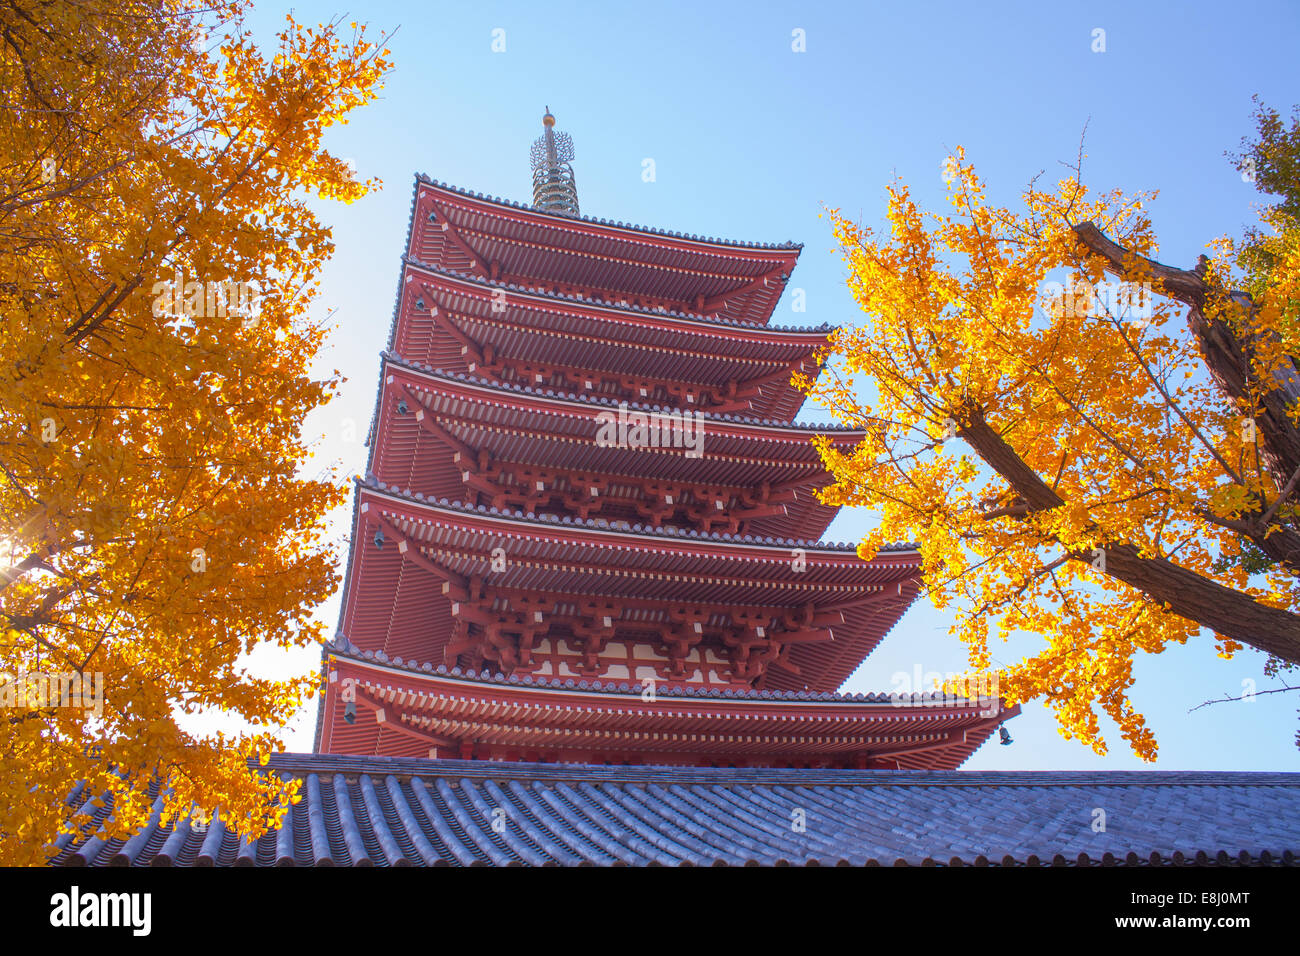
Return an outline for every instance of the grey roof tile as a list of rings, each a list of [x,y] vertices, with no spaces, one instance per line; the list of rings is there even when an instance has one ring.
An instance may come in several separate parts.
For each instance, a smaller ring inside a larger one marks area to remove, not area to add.
[[[272,757],[271,771],[304,778],[303,801],[292,808],[283,827],[254,841],[243,840],[214,819],[204,833],[183,820],[161,828],[157,793],[150,825],[130,841],[103,841],[91,834],[109,811],[107,803],[81,835],[58,841],[58,865],[564,865],[615,865],[878,864],[995,865],[1062,862],[1067,865],[1265,862],[1293,864],[1300,844],[1300,774],[888,771],[593,766],[283,754]],[[1094,807],[1106,812],[1105,831],[1093,831]],[[803,830],[793,825],[802,810]],[[69,805],[85,805],[79,794]]]

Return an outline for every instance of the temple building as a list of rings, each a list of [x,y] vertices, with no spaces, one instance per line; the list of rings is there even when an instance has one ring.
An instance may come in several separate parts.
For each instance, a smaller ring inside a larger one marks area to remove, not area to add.
[[[818,540],[836,515],[815,493],[830,480],[810,439],[822,432],[846,450],[862,439],[860,431],[793,424],[805,396],[790,384],[794,371],[810,372],[831,328],[774,327],[769,321],[798,261],[800,246],[705,239],[580,217],[571,164],[574,146],[548,112],[533,151],[534,201],[531,209],[418,178],[392,327],[383,358],[366,477],[359,482],[338,642],[331,656],[315,749],[332,754],[585,764],[924,769],[955,769],[1010,715],[996,699],[849,697],[834,693],[897,622],[918,591],[919,556],[904,544],[863,562],[852,547]]]
[[[957,770],[1016,711],[991,694],[839,694],[839,688],[894,628],[919,592],[921,560],[912,545],[898,543],[865,562],[851,545],[820,540],[837,513],[816,494],[831,481],[811,440],[817,434],[848,450],[864,435],[842,427],[795,424],[804,399],[790,377],[811,371],[832,328],[771,324],[802,248],[686,235],[580,215],[571,142],[548,111],[532,151],[533,203],[514,204],[417,176],[390,333],[383,353],[365,477],[358,480],[337,638],[325,654],[314,753],[273,757],[269,771],[302,778],[304,798],[279,831],[250,842],[221,826],[151,828],[127,844],[61,837],[56,863],[75,865],[609,865],[898,863],[949,865],[1291,863],[1300,826],[1300,780],[1285,774],[968,773]],[[1094,807],[1105,806],[1110,827],[1096,830]]]

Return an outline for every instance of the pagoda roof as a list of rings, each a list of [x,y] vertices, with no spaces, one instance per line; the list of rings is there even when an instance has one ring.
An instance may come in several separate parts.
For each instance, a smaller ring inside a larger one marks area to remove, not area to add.
[[[667,526],[657,528],[630,522],[615,527],[599,520],[562,516],[531,515],[508,509],[504,510],[444,499],[433,500],[419,493],[400,489],[369,478],[356,480],[358,494],[373,493],[422,509],[435,509],[468,518],[523,523],[547,538],[570,526],[578,534],[632,535],[639,539],[661,539],[669,547],[675,538],[688,546],[698,545],[707,550],[714,545],[724,548],[728,559],[772,560],[756,549],[771,549],[782,554],[777,563],[786,564],[789,549],[797,548],[832,561],[837,567],[863,570],[875,567],[875,562],[867,562],[857,558],[857,546],[848,542],[836,542],[746,534],[733,535],[722,532],[704,532]],[[920,561],[917,546],[909,543],[893,543],[882,546],[880,554],[896,556],[905,564],[911,565]],[[864,583],[852,574],[855,583]]]
[[[517,362],[549,364],[569,369],[630,375],[645,379],[690,383],[721,390],[730,380],[742,386],[753,380],[761,384],[761,392],[749,400],[759,415],[794,418],[806,396],[790,384],[790,373],[796,369],[815,375],[815,352],[827,343],[832,327],[759,326],[680,313],[638,309],[511,285],[443,270],[407,259],[389,338],[389,350],[435,367],[467,371],[489,345],[500,356]]]
[[[537,388],[516,383],[500,383],[474,375],[444,370],[386,351],[380,354],[383,361],[431,376],[491,390],[502,395],[513,392],[526,398],[589,406],[597,412],[617,411],[624,405],[631,411],[650,413],[670,413],[693,412],[714,425],[737,425],[769,430],[766,438],[780,440],[787,436],[802,435],[809,439],[817,435],[842,435],[860,441],[866,434],[865,429],[832,423],[798,423],[735,413],[719,413],[679,406],[669,406],[632,401],[621,401],[596,394],[575,393],[551,388]]]
[[[283,827],[249,843],[216,820],[203,832],[182,821],[162,826],[157,815],[132,842],[74,835],[59,837],[54,865],[275,866],[537,865],[670,866],[817,864],[979,866],[1066,865],[1070,866],[1295,865],[1300,831],[1300,773],[1185,772],[899,771],[600,766],[280,753],[258,771],[302,779],[302,801],[291,808]],[[76,803],[91,817],[90,834],[113,811],[110,802],[97,807],[82,793]],[[1096,832],[1091,808],[1103,805],[1113,825]],[[491,826],[498,808],[505,828]],[[802,833],[790,824],[802,811]]]
[[[795,251],[802,250],[804,244],[791,241],[776,243],[768,243],[711,237],[588,216],[574,216],[541,210],[531,205],[455,186],[435,180],[425,174],[421,173],[416,176],[417,182],[454,196],[529,214],[549,220],[555,227],[560,228],[577,223],[707,245],[741,249]]]
[[[487,277],[441,267],[424,262],[413,256],[402,256],[403,265],[454,283],[486,290],[489,300],[498,289],[520,298],[528,297],[537,300],[538,306],[552,311],[588,313],[622,323],[674,329],[684,327],[683,323],[694,323],[693,332],[706,335],[722,335],[726,329],[746,333],[737,338],[749,341],[774,341],[773,336],[814,335],[823,338],[837,327],[827,323],[803,326],[789,325],[762,325],[689,310],[647,308],[619,300],[605,300],[578,294],[568,294],[533,285],[491,279]]]
[[[831,688],[840,685],[893,626],[917,594],[920,558],[913,545],[890,545],[868,563],[859,558],[853,545],[663,528],[569,517],[536,516],[443,500],[435,502],[372,482],[357,483],[357,505],[341,618],[341,632],[356,645],[394,655],[436,658],[451,638],[454,614],[443,585],[478,577],[495,587],[553,594],[557,600],[597,597],[644,605],[754,606],[773,609],[815,607],[816,612],[838,616],[829,642],[795,644],[788,656],[799,674],[773,674],[770,686]],[[504,549],[509,558],[504,570],[492,571],[494,549]],[[396,545],[376,549],[371,538],[385,527],[385,539]]]
[[[407,254],[420,260],[457,271],[499,275],[516,282],[524,277],[576,288],[617,292],[680,303],[699,301],[714,303],[726,317],[761,323],[768,321],[803,248],[795,243],[775,244],[743,243],[693,236],[603,220],[550,213],[460,189],[417,176]]]
[[[602,692],[614,694],[642,694],[643,687],[640,682],[532,675],[506,675],[487,670],[476,672],[471,669],[404,660],[400,657],[390,658],[382,651],[363,650],[340,635],[327,649],[327,655],[353,658],[359,662],[370,662],[412,672],[478,683],[512,687],[516,686],[561,691]],[[926,708],[951,704],[952,698],[937,691],[902,694],[881,692],[849,693],[830,691],[734,688],[700,685],[664,680],[656,683],[656,697],[727,701],[766,701],[790,703],[882,704],[897,708]],[[977,702],[977,707],[986,706],[981,702]]]
[[[795,423],[777,419],[727,413],[711,413],[689,408],[674,408],[632,401],[620,402],[603,396],[493,381],[479,376],[440,369],[388,352],[382,352],[375,402],[367,440],[371,450],[368,460],[369,471],[376,471],[379,443],[377,436],[383,422],[384,394],[391,374],[418,375],[431,384],[437,382],[459,386],[465,395],[476,394],[488,404],[496,402],[577,421],[591,422],[602,413],[618,413],[624,406],[628,411],[648,414],[692,412],[700,416],[706,434],[785,443],[790,450],[806,442],[810,449],[812,437],[824,435],[834,443],[862,441],[866,434],[865,430],[835,423]],[[701,480],[726,481],[717,468],[723,462],[707,456],[685,460],[683,476],[691,475]],[[786,450],[771,464],[779,466],[789,460]],[[614,449],[612,450],[644,454],[655,449]],[[753,456],[753,450],[733,449],[733,453]]]
[[[381,661],[378,654],[330,653],[329,686],[318,724],[318,749],[334,753],[450,756],[467,742],[480,752],[521,751],[565,753],[635,753],[641,760],[679,763],[706,757],[757,765],[774,762],[855,759],[862,765],[896,768],[957,768],[1003,721],[1019,712],[991,698],[963,699],[922,694],[912,699],[886,696],[866,701],[838,695],[685,693],[683,688],[645,700],[642,683],[471,677],[451,668]],[[342,680],[352,680],[358,708],[352,721],[345,720],[337,688]]]
[[[613,410],[448,374],[430,372],[387,356],[382,377],[387,389],[388,411],[379,417],[369,469],[382,481],[400,481],[436,498],[462,499],[467,493],[463,473],[483,451],[496,463],[511,463],[573,474],[602,475],[612,482],[634,488],[657,482],[704,488],[728,488],[749,494],[764,484],[775,491],[776,513],[754,518],[745,525],[752,533],[783,536],[823,532],[839,510],[818,500],[814,490],[831,482],[805,429],[788,427],[786,432],[744,422],[711,422],[704,417],[700,457],[691,457],[684,448],[602,446],[597,439],[601,415]],[[844,450],[862,438],[857,432],[830,432],[830,440]],[[411,411],[423,409],[424,418],[396,413],[394,406],[403,399]]]

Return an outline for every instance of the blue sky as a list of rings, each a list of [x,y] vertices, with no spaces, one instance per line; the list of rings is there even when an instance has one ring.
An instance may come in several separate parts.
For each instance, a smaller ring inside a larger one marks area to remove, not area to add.
[[[883,221],[886,185],[899,175],[925,209],[944,208],[943,161],[954,146],[963,145],[995,202],[1011,204],[1039,171],[1051,182],[1075,159],[1086,123],[1084,179],[1093,189],[1160,190],[1151,210],[1163,260],[1189,267],[1213,237],[1242,233],[1259,198],[1223,155],[1251,131],[1252,93],[1283,112],[1299,101],[1300,6],[1295,4],[967,3],[370,3],[349,9],[336,1],[294,5],[299,22],[361,19],[374,31],[398,30],[390,44],[395,64],[381,99],[329,133],[328,147],[385,188],[354,205],[319,204],[338,246],[324,273],[318,309],[336,311],[337,329],[321,363],[349,376],[339,397],[311,421],[320,460],[359,474],[366,458],[359,440],[372,413],[379,351],[386,343],[415,173],[515,201],[530,200],[529,149],[547,104],[576,142],[575,170],[583,214],[717,237],[805,244],[790,286],[806,290],[807,313],[794,314],[787,298],[774,314],[776,324],[846,323],[858,318],[822,204],[876,226]],[[1219,661],[1208,636],[1138,661],[1134,699],[1161,741],[1158,769],[1298,769],[1296,693],[1187,711],[1206,699],[1241,694],[1245,678],[1271,688],[1254,651]],[[1111,753],[1104,757],[1061,737],[1048,710],[1032,702],[1008,725],[1013,745],[988,744],[965,765],[971,769],[1147,769],[1106,721]],[[849,691],[897,689],[896,673],[962,671],[966,657],[943,615],[925,603],[915,605],[846,686]],[[257,667],[272,671],[311,668],[316,652],[257,654]],[[871,515],[844,511],[825,537],[856,541]],[[289,8],[267,3],[259,8],[252,25],[268,42]],[[290,750],[311,749],[314,703],[285,737]],[[350,508],[335,523],[339,540],[347,533]],[[641,177],[645,159],[655,160],[655,182]],[[492,51],[495,30],[504,30],[504,52]],[[795,30],[803,30],[805,52],[792,50]],[[320,612],[334,626],[337,599]],[[1105,52],[1094,52],[1097,29],[1104,30]],[[800,420],[822,421],[810,406]]]

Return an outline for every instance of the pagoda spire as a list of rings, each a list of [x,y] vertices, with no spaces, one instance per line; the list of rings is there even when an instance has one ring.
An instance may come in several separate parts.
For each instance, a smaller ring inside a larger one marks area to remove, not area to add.
[[[540,210],[575,217],[580,214],[574,174],[570,164],[574,156],[573,142],[569,134],[555,131],[555,117],[549,112],[549,105],[543,118],[544,134],[533,142],[530,152],[530,160],[533,176],[534,206]]]

